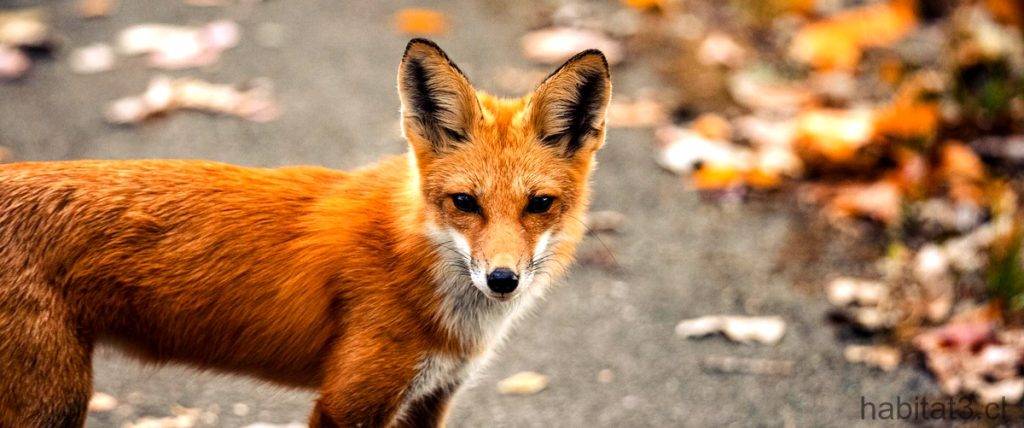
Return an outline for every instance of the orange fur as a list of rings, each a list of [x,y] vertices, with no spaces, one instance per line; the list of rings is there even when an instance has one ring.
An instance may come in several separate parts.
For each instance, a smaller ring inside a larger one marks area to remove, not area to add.
[[[419,40],[411,42],[403,62],[432,61],[432,72],[414,76],[430,84],[403,87],[403,113],[410,152],[349,173],[313,167],[248,168],[203,161],[74,161],[0,165],[0,426],[82,426],[91,387],[91,352],[97,340],[115,343],[145,360],[182,362],[199,367],[246,374],[290,386],[315,389],[321,393],[310,422],[312,426],[441,424],[451,396],[496,343],[495,335],[473,336],[449,320],[468,314],[452,314],[451,299],[470,299],[481,310],[511,317],[504,309],[546,288],[547,279],[539,279],[508,301],[487,299],[458,267],[461,253],[437,239],[439,231],[456,231],[468,241],[472,265],[512,259],[520,271],[533,267],[548,277],[560,275],[582,233],[594,152],[603,140],[603,111],[611,90],[602,56],[596,52],[573,59],[541,86],[533,97],[571,104],[578,70],[603,69],[597,91],[596,127],[585,135],[583,146],[568,154],[565,140],[541,144],[541,129],[560,119],[543,114],[536,98],[502,100],[475,91],[435,45]],[[425,118],[428,109],[415,116],[408,91],[418,88],[436,105],[448,104],[456,113]],[[451,193],[477,194],[483,212],[472,215],[451,206]],[[556,197],[553,208],[545,214],[524,214],[527,199],[537,192]],[[540,267],[531,253],[543,233],[558,236]],[[432,134],[426,127],[438,125],[462,128]],[[444,140],[459,133],[459,141]]]

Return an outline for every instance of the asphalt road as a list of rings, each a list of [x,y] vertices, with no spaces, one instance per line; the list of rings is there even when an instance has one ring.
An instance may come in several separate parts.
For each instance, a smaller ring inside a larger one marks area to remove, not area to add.
[[[848,425],[861,423],[861,397],[874,402],[906,398],[934,390],[928,377],[912,364],[889,374],[845,363],[841,354],[848,335],[827,321],[827,308],[818,289],[830,276],[855,270],[863,258],[832,232],[794,209],[785,197],[738,206],[709,205],[684,189],[678,178],[658,170],[652,160],[654,145],[649,131],[612,130],[596,173],[594,208],[619,210],[629,217],[622,233],[603,238],[622,267],[616,270],[580,265],[538,310],[519,327],[476,385],[460,394],[451,419],[454,426],[765,426]],[[112,42],[118,29],[143,21],[197,24],[224,17],[238,20],[243,27],[242,43],[209,68],[171,74],[200,76],[217,82],[239,82],[259,76],[272,79],[285,113],[278,121],[262,124],[195,113],[179,113],[132,128],[104,125],[101,112],[108,100],[142,91],[153,73],[138,59],[123,60],[113,72],[83,77],[70,73],[66,48],[42,63],[23,81],[0,86],[0,145],[9,148],[17,160],[101,158],[199,158],[262,166],[313,164],[349,169],[405,148],[399,136],[394,75],[406,37],[393,31],[392,13],[413,2],[342,2],[326,1],[242,1],[225,8],[191,8],[178,1],[122,1],[113,17],[89,22],[75,17],[70,2],[46,2],[67,48],[100,41]],[[226,375],[205,373],[182,367],[145,367],[104,348],[95,361],[95,389],[114,395],[123,404],[113,411],[90,414],[89,427],[119,426],[146,416],[169,416],[174,405],[203,410],[199,425],[236,427],[256,422],[305,422],[313,395]],[[451,33],[436,39],[480,88],[497,88],[509,67],[529,68],[518,55],[518,39],[537,11],[528,1],[504,4],[463,0],[434,5],[451,17]],[[785,338],[775,347],[734,344],[720,337],[689,341],[675,336],[672,329],[680,319],[719,313],[779,315],[789,323]],[[701,368],[701,360],[716,356],[736,356],[793,361],[794,373],[784,376],[711,373]],[[550,388],[532,397],[501,396],[494,390],[495,381],[521,370],[535,370],[551,376]],[[617,94],[658,85],[639,62],[613,70]],[[254,41],[266,22],[281,25],[283,40],[281,47],[263,47]],[[607,369],[613,374],[611,382],[598,381],[598,372]]]

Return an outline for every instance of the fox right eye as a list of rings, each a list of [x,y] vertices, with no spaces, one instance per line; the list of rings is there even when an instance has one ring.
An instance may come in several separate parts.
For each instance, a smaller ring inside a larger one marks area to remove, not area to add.
[[[476,200],[473,196],[463,193],[451,195],[451,198],[455,207],[461,211],[469,213],[476,213],[480,212],[480,208]]]

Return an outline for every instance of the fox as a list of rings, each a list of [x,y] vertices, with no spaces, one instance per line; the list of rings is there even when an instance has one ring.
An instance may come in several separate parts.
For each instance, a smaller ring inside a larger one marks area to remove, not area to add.
[[[612,89],[608,62],[598,49],[573,55],[523,98],[501,98],[476,89],[438,45],[424,38],[409,41],[397,70],[401,128],[408,150],[361,168],[345,172],[310,165],[260,169],[199,160],[86,160],[0,164],[0,427],[82,427],[92,392],[92,354],[96,344],[109,344],[150,364],[178,363],[202,369],[254,377],[277,385],[316,391],[309,426],[444,426],[453,397],[482,369],[515,322],[564,275],[583,236],[596,153],[605,142],[605,117]]]

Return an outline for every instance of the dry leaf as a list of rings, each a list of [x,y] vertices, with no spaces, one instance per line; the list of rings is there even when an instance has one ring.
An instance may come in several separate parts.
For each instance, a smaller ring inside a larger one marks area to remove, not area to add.
[[[398,11],[395,15],[395,24],[399,32],[410,35],[439,35],[445,33],[448,28],[447,19],[444,14],[436,10],[419,8],[409,8]]]
[[[665,0],[621,0],[622,3],[627,6],[638,10],[646,12],[651,11],[660,11],[664,10]]]
[[[874,134],[873,115],[869,109],[851,109],[847,110],[831,109],[817,109],[804,112],[797,119],[795,135],[795,147],[798,154],[808,163],[828,167],[849,165],[857,161],[860,150],[869,144]]]
[[[888,46],[900,40],[916,27],[917,21],[912,2],[901,0],[894,0],[889,2],[868,5],[842,12],[824,20],[805,25],[794,37],[790,49],[790,55],[797,60],[819,69],[854,70],[858,64],[864,48]]]
[[[225,20],[211,22],[202,27],[187,27],[158,24],[139,24],[128,27],[119,34],[118,43],[120,52],[127,55],[148,54],[149,66],[165,69],[182,69],[208,65],[217,61],[223,51],[235,47],[240,39],[240,31],[236,22]]]
[[[848,345],[844,351],[844,357],[848,362],[865,364],[882,369],[884,371],[888,372],[897,368],[901,360],[901,355],[899,350],[888,346],[878,345],[873,346],[853,345]]]
[[[500,381],[497,385],[498,392],[502,394],[511,395],[530,395],[535,394],[543,390],[547,387],[549,381],[548,377],[542,374],[530,371],[523,371],[515,374]]]
[[[826,293],[828,301],[832,304],[840,307],[849,305],[870,306],[876,306],[883,302],[887,297],[888,293],[888,286],[880,282],[847,277],[842,277],[834,280],[829,283],[826,288]]]
[[[697,53],[697,60],[705,65],[712,66],[724,66],[732,68],[739,67],[745,62],[747,54],[745,49],[732,38],[724,33],[717,32],[713,32],[706,37],[699,47]]]
[[[41,8],[31,8],[29,9],[7,10],[0,11],[0,45],[17,46],[42,46],[48,44],[51,37],[49,26],[46,22],[46,14]]]
[[[108,16],[111,12],[115,4],[115,0],[78,0],[77,5],[79,15],[85,18],[96,18]]]
[[[0,79],[5,80],[12,80],[22,77],[31,67],[31,62],[27,55],[19,49],[1,44],[0,45]]]
[[[795,112],[814,101],[814,94],[806,87],[800,83],[782,80],[768,73],[754,72],[741,72],[730,75],[728,83],[728,89],[731,96],[737,103],[752,110],[757,111],[788,113]]]
[[[871,184],[856,184],[844,185],[838,188],[836,196],[830,201],[827,207],[830,215],[839,218],[847,218],[860,217],[867,218],[887,224],[891,224],[899,219],[902,196],[898,185],[890,181],[882,180]]]
[[[710,113],[703,113],[691,122],[689,128],[707,139],[726,141],[730,140],[732,136],[732,126],[728,120],[718,114]]]
[[[109,45],[98,43],[75,49],[71,54],[69,58],[69,64],[73,72],[80,74],[92,74],[112,70],[115,60],[115,55],[113,50]]]
[[[720,332],[732,340],[744,343],[756,342],[769,345],[777,343],[784,335],[786,326],[785,321],[778,317],[713,316],[707,316],[679,322],[675,329],[676,334],[683,337],[698,337]]]
[[[231,85],[215,84],[192,78],[171,79],[165,76],[156,76],[150,83],[147,89],[142,95],[123,98],[112,102],[106,110],[107,121],[114,124],[131,124],[140,122],[152,115],[179,109],[188,109],[220,114],[232,115],[258,122],[274,120],[280,113],[279,108],[273,98],[269,83],[257,80],[247,87],[241,88]]]
[[[962,180],[971,181],[980,181],[986,178],[986,173],[984,164],[971,148],[959,143],[951,143],[943,146],[941,150],[939,171],[945,180],[950,181]]]
[[[112,410],[117,407],[118,403],[116,398],[108,394],[101,392],[95,392],[92,396],[88,404],[88,412],[107,412]]]
[[[123,428],[190,428],[195,426],[201,413],[199,409],[185,408],[177,405],[172,407],[171,411],[174,416],[158,418],[159,417],[146,417],[138,420],[132,423],[126,423]]]
[[[707,165],[718,165],[741,164],[743,156],[742,152],[727,142],[708,139],[691,130],[674,127],[665,127],[659,129],[656,133],[657,138],[662,141],[662,146],[657,159],[659,166],[678,174],[688,174]],[[747,166],[743,165],[741,169],[745,171]]]
[[[933,73],[922,72],[909,79],[901,87],[891,102],[877,111],[875,121],[875,130],[877,134],[900,138],[908,140],[923,140],[928,141],[937,133],[940,119],[940,110],[937,98],[944,88],[942,78]]]
[[[597,49],[603,52],[609,64],[615,65],[623,59],[623,50],[621,44],[604,34],[596,31],[581,28],[555,27],[530,32],[521,38],[521,45],[524,56],[531,61],[544,64],[560,64],[579,52],[588,49]]]

